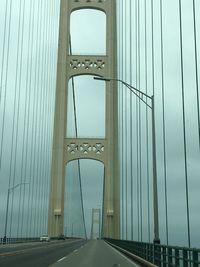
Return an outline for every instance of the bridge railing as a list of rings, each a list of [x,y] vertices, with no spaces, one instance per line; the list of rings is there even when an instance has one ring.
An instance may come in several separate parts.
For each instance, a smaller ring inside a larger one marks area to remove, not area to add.
[[[38,242],[40,241],[40,237],[30,237],[26,238],[5,238],[7,239],[3,238],[0,238],[0,245],[7,244],[25,243],[30,242]],[[65,239],[72,239],[76,240],[76,239],[78,240],[83,238],[77,237],[66,237],[65,235]],[[56,237],[51,237],[51,240],[58,240],[58,236],[54,236]]]
[[[200,249],[183,247],[173,246],[169,246],[157,244],[140,242],[130,241],[125,240],[109,239],[105,238],[110,244],[129,252],[139,257],[160,267],[200,267]]]
[[[31,238],[5,238],[7,239],[3,238],[0,238],[0,242],[1,246],[3,244],[21,243],[32,242],[36,242],[40,241],[40,238],[38,237],[35,237]]]

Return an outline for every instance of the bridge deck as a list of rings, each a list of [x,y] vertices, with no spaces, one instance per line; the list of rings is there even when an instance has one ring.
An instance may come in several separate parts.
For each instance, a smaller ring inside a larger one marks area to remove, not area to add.
[[[75,267],[123,267],[136,267],[140,266],[132,262],[116,250],[110,246],[102,240],[92,240],[94,241],[90,241],[80,248],[69,255],[61,259],[51,266],[58,267],[66,266]]]

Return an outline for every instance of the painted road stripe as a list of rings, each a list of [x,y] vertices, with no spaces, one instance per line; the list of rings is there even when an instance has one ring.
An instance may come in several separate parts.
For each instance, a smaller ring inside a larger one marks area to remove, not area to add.
[[[64,257],[60,259],[56,262],[60,262],[64,260],[65,259],[67,258],[65,257]]]

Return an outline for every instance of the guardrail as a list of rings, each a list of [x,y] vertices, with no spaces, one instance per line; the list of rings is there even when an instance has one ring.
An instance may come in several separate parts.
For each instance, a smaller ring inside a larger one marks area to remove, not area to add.
[[[200,249],[183,247],[173,246],[169,246],[157,244],[140,242],[104,238],[107,241],[112,244],[132,253],[137,256],[160,267],[200,267]]]
[[[30,237],[26,238],[5,238],[7,239],[3,238],[0,238],[0,245],[7,244],[25,243],[28,242],[38,242],[40,241],[40,237]],[[65,237],[65,239],[72,239],[76,240],[77,238],[77,240],[81,238],[75,237]],[[56,237],[51,237],[51,240],[58,240],[58,236],[54,236]]]
[[[33,242],[37,242],[41,239],[39,237],[35,237],[33,238],[0,238],[0,242],[1,246],[3,244],[9,244],[20,243]]]

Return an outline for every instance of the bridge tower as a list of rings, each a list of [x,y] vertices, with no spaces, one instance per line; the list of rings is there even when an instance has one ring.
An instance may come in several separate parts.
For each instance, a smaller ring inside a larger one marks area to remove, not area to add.
[[[90,239],[92,240],[98,238],[102,237],[101,236],[101,230],[100,228],[101,224],[101,220],[100,209],[94,209],[93,207],[92,212],[92,219],[91,230],[91,234]]]
[[[49,205],[48,232],[50,236],[56,236],[63,233],[64,225],[64,199],[65,177],[65,167],[68,161],[87,158],[100,161],[104,164],[105,172],[104,184],[103,223],[103,236],[108,237],[119,238],[120,226],[119,182],[118,169],[118,110],[117,85],[114,81],[106,83],[106,107],[105,130],[105,139],[81,138],[66,138],[67,108],[68,82],[71,77],[85,74],[101,76],[117,77],[116,26],[116,4],[115,0],[61,0],[60,15],[57,73],[56,96],[54,124],[54,135],[53,144],[51,184]],[[70,22],[70,15],[74,10],[85,9],[96,9],[102,11],[106,14],[106,56],[88,55],[69,55],[69,48]]]

